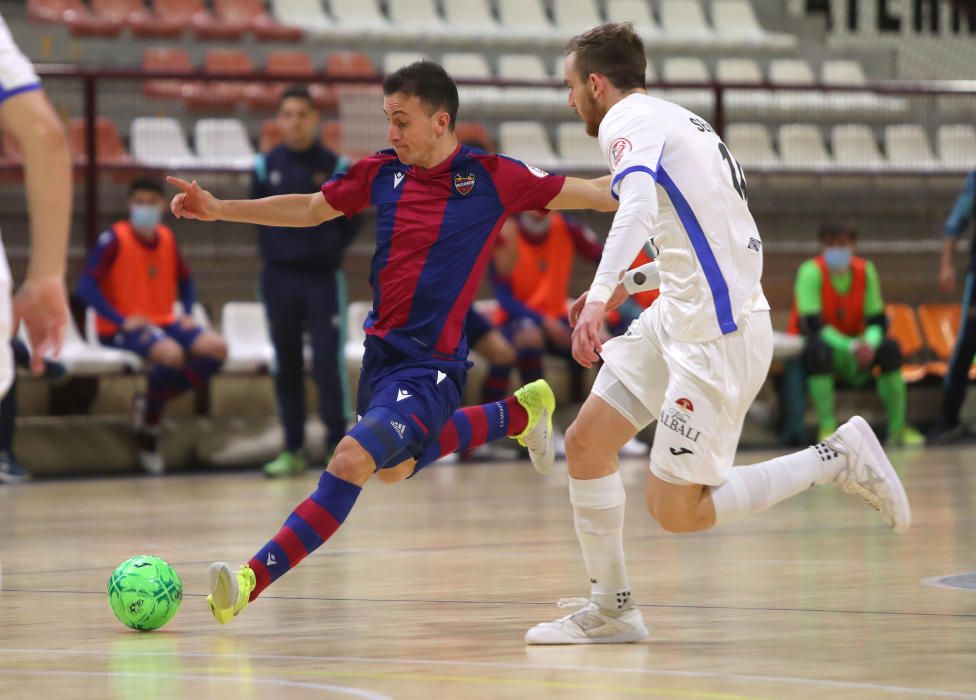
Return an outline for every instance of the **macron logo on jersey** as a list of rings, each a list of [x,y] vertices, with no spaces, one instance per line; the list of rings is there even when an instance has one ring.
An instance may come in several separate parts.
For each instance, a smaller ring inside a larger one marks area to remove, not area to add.
[[[402,182],[405,176],[405,174],[401,172],[395,172],[393,176],[394,178],[394,189],[397,189]]]
[[[398,389],[397,394],[397,403],[412,396],[410,393],[402,389]]]
[[[277,562],[275,556],[271,553],[269,551],[268,556],[266,561],[266,565],[270,567],[276,565]]]

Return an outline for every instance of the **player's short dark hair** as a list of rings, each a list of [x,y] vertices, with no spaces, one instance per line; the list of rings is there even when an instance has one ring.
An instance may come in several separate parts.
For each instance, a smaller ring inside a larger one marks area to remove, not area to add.
[[[566,46],[566,55],[575,54],[575,65],[581,79],[585,82],[592,73],[604,75],[616,89],[625,90],[645,87],[645,74],[647,61],[643,42],[630,23],[608,23],[596,27],[572,38]]]
[[[279,108],[286,99],[301,99],[306,101],[310,107],[315,108],[314,101],[307,86],[302,84],[294,84],[287,87],[281,95],[279,102]]]
[[[147,191],[157,194],[162,197],[166,194],[161,180],[149,177],[141,177],[133,180],[130,184],[128,194],[130,197],[138,191]]]
[[[839,221],[829,221],[821,224],[818,230],[817,236],[819,241],[823,242],[843,237],[849,238],[852,240],[857,240],[857,232],[853,225],[849,222]]]
[[[442,110],[448,113],[450,118],[449,129],[454,131],[459,105],[458,89],[454,81],[442,66],[426,59],[405,66],[386,76],[382,84],[384,96],[399,93],[417,97],[433,112]]]

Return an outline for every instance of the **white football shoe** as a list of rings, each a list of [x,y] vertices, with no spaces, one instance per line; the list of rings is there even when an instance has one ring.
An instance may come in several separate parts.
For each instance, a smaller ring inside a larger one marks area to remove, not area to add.
[[[897,533],[907,532],[911,524],[910,506],[907,495],[899,478],[873,431],[866,421],[859,416],[854,416],[824,441],[827,446],[847,458],[838,460],[839,469],[832,475],[832,481],[846,493],[859,496],[880,513],[885,522]],[[829,471],[829,466],[825,464],[825,471]]]
[[[602,609],[597,603],[586,599],[571,599],[558,602],[560,607],[568,607],[574,604],[583,604],[582,608],[571,614],[552,622],[538,624],[526,632],[525,639],[526,644],[535,645],[600,644],[613,644],[638,642],[648,638],[648,633],[639,610],[634,607],[619,612]]]

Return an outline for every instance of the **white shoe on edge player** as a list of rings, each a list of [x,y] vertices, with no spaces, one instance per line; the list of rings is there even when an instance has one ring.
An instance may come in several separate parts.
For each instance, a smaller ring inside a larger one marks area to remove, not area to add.
[[[885,522],[897,533],[905,533],[911,526],[911,515],[908,497],[900,480],[873,431],[864,419],[855,415],[824,441],[826,446],[847,457],[842,466],[833,476],[832,481],[846,493],[859,496],[880,513]]]
[[[609,611],[601,608],[597,603],[585,598],[559,600],[560,607],[582,604],[582,608],[571,614],[552,622],[541,623],[528,630],[525,636],[525,643],[532,645],[601,644],[629,643],[642,641],[649,636],[639,609],[634,607],[621,611]]]

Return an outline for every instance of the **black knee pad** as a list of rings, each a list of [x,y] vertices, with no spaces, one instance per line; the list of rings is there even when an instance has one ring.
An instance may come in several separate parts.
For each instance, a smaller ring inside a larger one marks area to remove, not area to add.
[[[880,368],[883,374],[900,369],[903,363],[902,353],[899,344],[893,339],[889,338],[885,338],[879,346],[875,356],[875,362]]]
[[[805,373],[811,375],[830,373],[832,371],[833,361],[831,348],[823,341],[818,338],[811,338],[807,343],[801,356]]]

